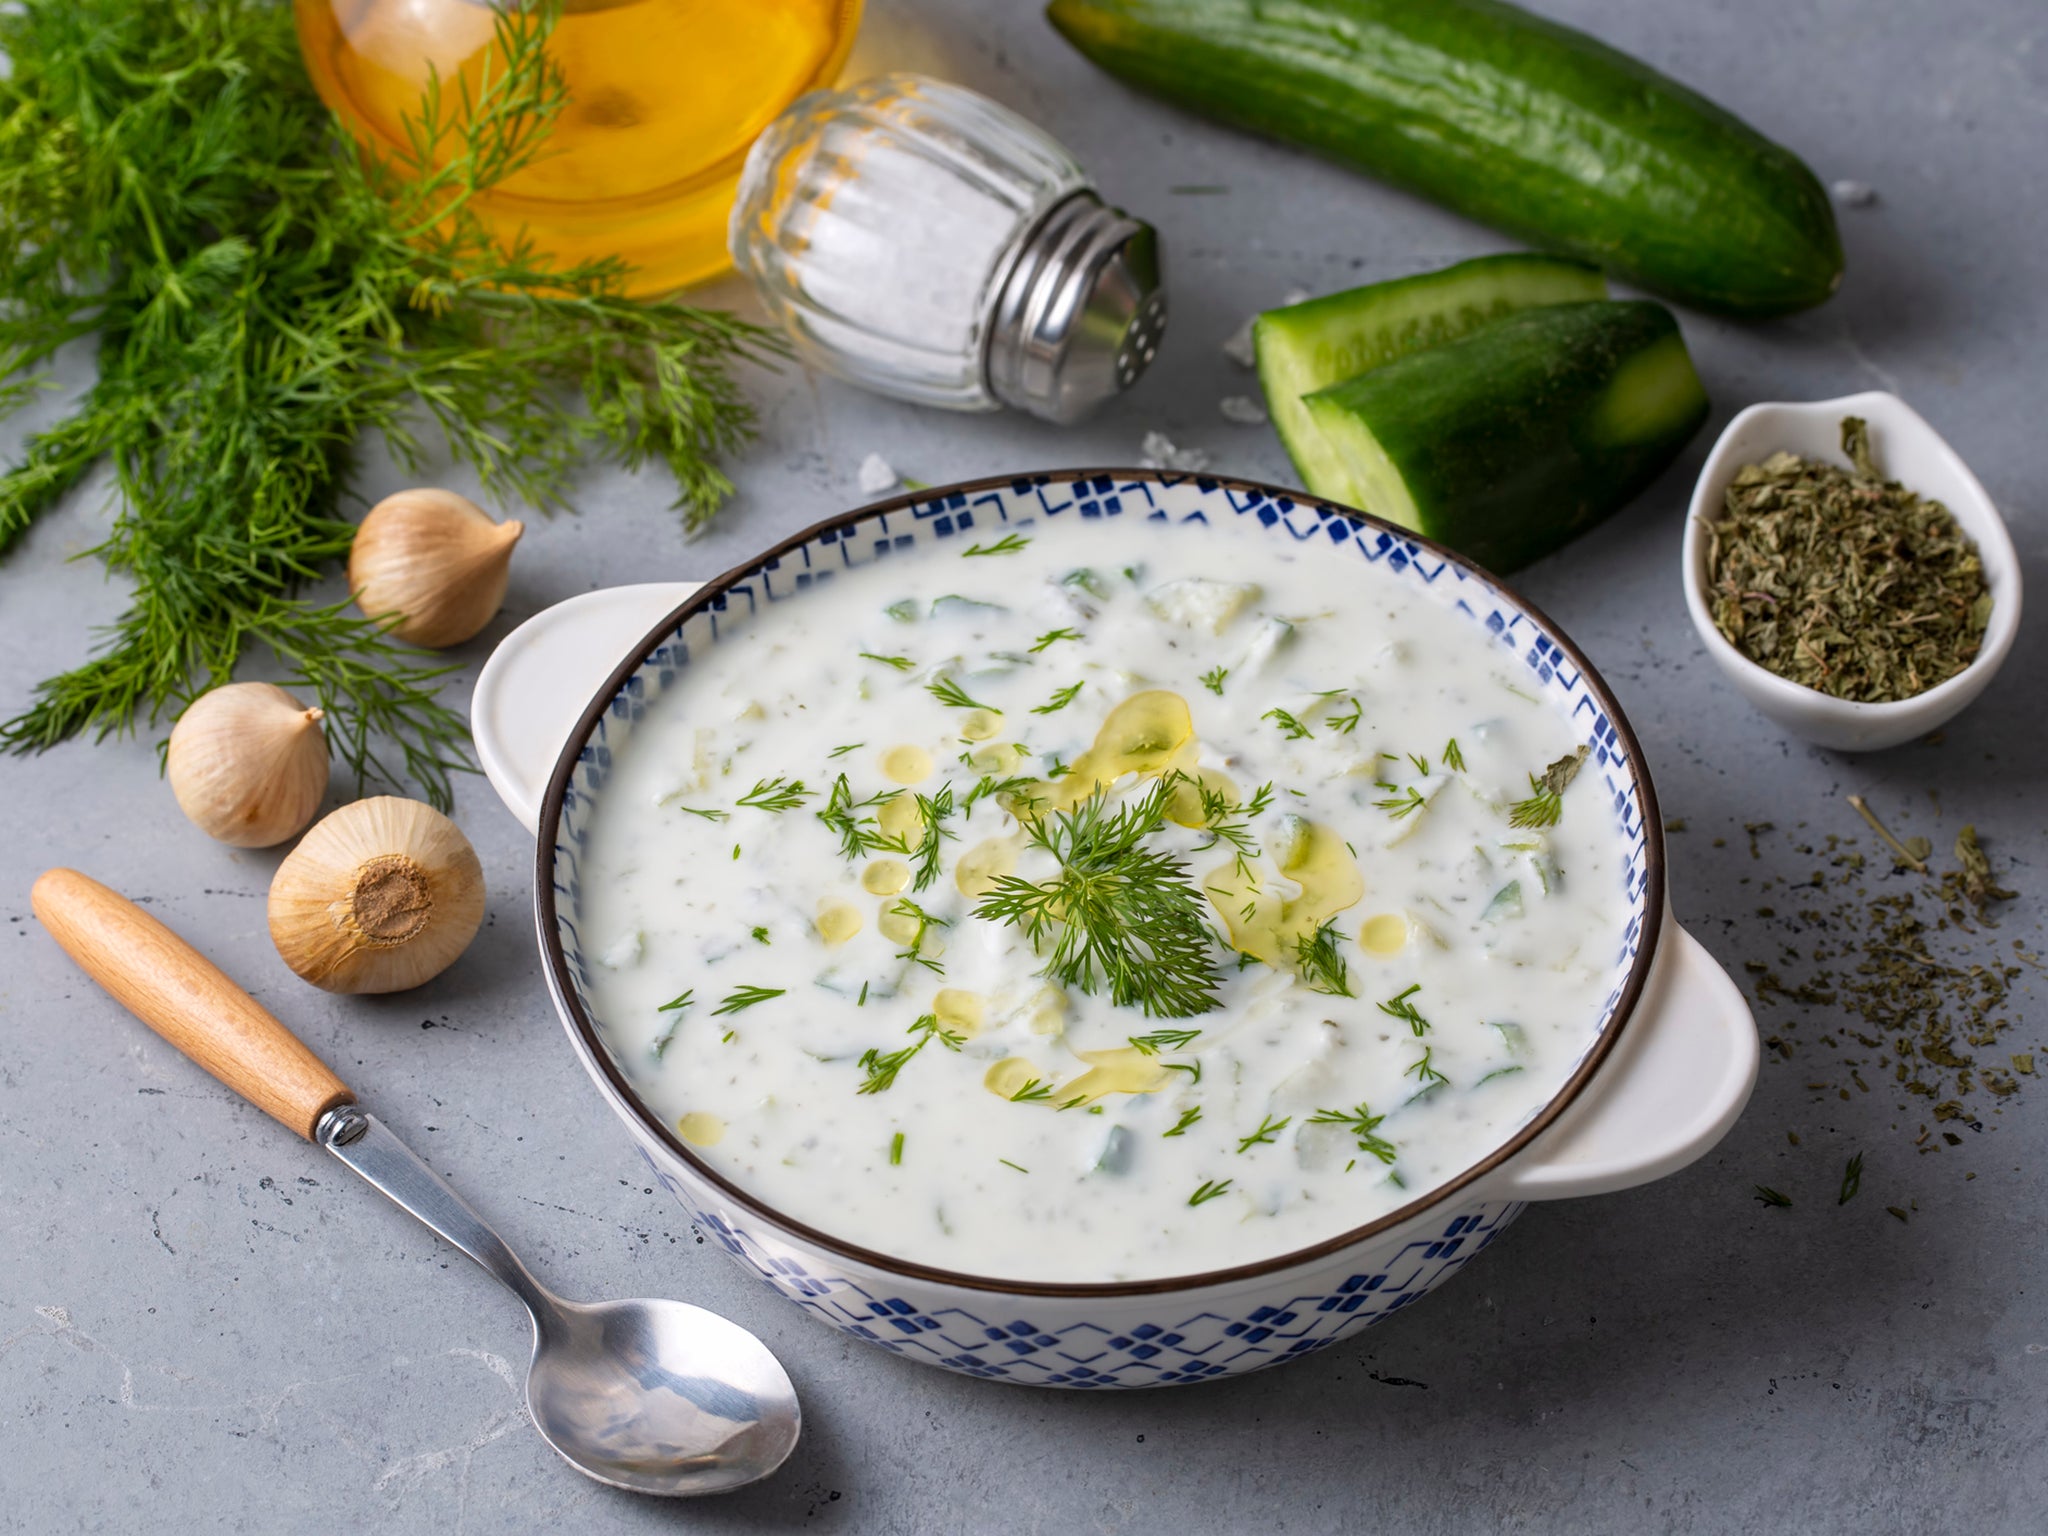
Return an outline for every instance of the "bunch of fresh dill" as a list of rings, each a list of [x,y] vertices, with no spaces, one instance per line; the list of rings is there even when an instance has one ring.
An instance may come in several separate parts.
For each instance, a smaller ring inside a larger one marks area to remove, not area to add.
[[[470,202],[540,153],[566,93],[544,49],[554,10],[532,6],[501,12],[492,63],[475,82],[426,94],[403,151],[373,160],[353,150],[313,91],[299,58],[289,6],[270,0],[19,0],[0,11],[0,45],[11,71],[0,83],[0,413],[31,397],[51,356],[75,341],[97,342],[97,379],[68,418],[31,438],[21,460],[0,477],[0,552],[105,459],[119,488],[117,516],[97,555],[134,585],[132,602],[87,662],[41,684],[32,705],[0,727],[0,742],[23,751],[157,721],[263,648],[328,711],[334,743],[359,777],[416,781],[439,804],[468,760],[464,721],[434,697],[441,668],[350,612],[296,595],[344,557],[354,530],[340,509],[359,440],[374,428],[408,466],[422,458],[416,428],[429,420],[492,494],[559,506],[576,460],[595,447],[633,467],[658,458],[673,471],[686,524],[699,527],[732,487],[715,462],[752,430],[730,367],[779,350],[767,334],[714,311],[621,297],[617,262],[555,269],[523,240],[507,246],[488,234]],[[386,739],[403,752],[402,766],[379,757]]]

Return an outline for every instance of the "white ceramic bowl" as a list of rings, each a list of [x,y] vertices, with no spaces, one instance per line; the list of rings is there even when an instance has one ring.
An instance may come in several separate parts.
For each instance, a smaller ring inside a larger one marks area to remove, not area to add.
[[[1682,552],[1682,572],[1688,611],[1710,656],[1740,692],[1771,720],[1817,745],[1847,751],[1875,750],[1903,744],[1939,727],[1977,697],[1989,683],[2013,645],[2022,609],[2019,562],[2005,524],[1982,486],[1957,454],[1924,419],[1893,394],[1872,391],[1822,402],[1752,404],[1730,422],[1703,465],[1690,505]],[[1875,459],[1887,477],[1946,506],[1978,550],[1994,605],[1981,650],[1964,671],[1913,698],[1889,703],[1863,703],[1838,699],[1780,677],[1740,653],[1715,627],[1708,592],[1708,523],[1723,515],[1726,490],[1738,471],[1780,450],[1848,466],[1840,447],[1840,422],[1845,415],[1865,418]]]
[[[1404,532],[1267,486],[1151,471],[1088,471],[971,483],[918,493],[831,519],[701,588],[686,584],[627,587],[577,597],[528,621],[488,661],[471,713],[483,765],[505,802],[537,835],[536,916],[549,984],[579,1058],[664,1185],[703,1233],[770,1287],[846,1333],[909,1358],[990,1380],[1082,1388],[1172,1385],[1261,1368],[1321,1348],[1417,1300],[1479,1252],[1532,1201],[1595,1194],[1642,1184],[1688,1164],[1720,1139],[1745,1104],[1757,1071],[1758,1039],[1742,994],[1666,909],[1661,824],[1640,749],[1604,684],[1555,626],[1488,576]],[[1009,525],[1085,541],[1091,521],[1241,520],[1346,564],[1360,587],[1400,582],[1482,627],[1529,690],[1566,715],[1594,751],[1585,778],[1604,790],[1628,850],[1623,890],[1632,918],[1606,1004],[1581,1061],[1557,1095],[1482,1160],[1390,1215],[1307,1248],[1204,1274],[1127,1284],[1046,1284],[935,1270],[861,1246],[857,1235],[817,1231],[771,1208],[703,1162],[640,1098],[589,1002],[578,925],[584,820],[604,795],[614,754],[631,751],[634,724],[654,696],[688,677],[691,656],[717,643],[721,626],[775,622],[776,605],[802,602],[807,589],[916,544]]]

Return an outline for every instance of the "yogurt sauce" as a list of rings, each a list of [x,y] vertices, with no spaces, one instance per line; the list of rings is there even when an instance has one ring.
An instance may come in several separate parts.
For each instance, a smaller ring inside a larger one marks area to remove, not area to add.
[[[1535,779],[1567,780],[1579,743],[1563,713],[1528,695],[1470,619],[1329,556],[1223,526],[1041,523],[854,568],[751,620],[734,613],[632,730],[591,819],[580,889],[594,1013],[641,1094],[707,1162],[777,1211],[852,1243],[934,1266],[1005,1279],[1079,1283],[1169,1277],[1257,1261],[1330,1238],[1409,1202],[1484,1157],[1552,1098],[1590,1044],[1613,986],[1627,912],[1620,831],[1592,779],[1545,796]],[[1134,965],[1060,970],[1083,936],[1137,949]],[[1063,856],[1103,899],[1089,922],[1063,885]],[[1120,814],[1135,837],[1104,839],[1102,821]]]

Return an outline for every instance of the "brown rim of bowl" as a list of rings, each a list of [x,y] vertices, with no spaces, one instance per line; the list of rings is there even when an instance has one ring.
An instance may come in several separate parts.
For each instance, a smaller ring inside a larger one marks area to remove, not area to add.
[[[1295,491],[1231,476],[1174,474],[1173,483],[1191,479],[1331,512],[1393,535],[1472,573],[1521,608],[1577,667],[1590,692],[1607,713],[1635,777],[1645,833],[1644,923],[1638,950],[1609,1024],[1570,1078],[1533,1118],[1487,1156],[1394,1212],[1315,1244],[1231,1268],[1131,1282],[1063,1283],[1003,1279],[945,1270],[859,1246],[784,1215],[703,1162],[645,1103],[622,1075],[576,996],[559,936],[552,867],[564,793],[591,732],[620,689],[679,624],[729,588],[824,533],[947,496],[1010,488],[1019,483],[1076,482],[1108,476],[1119,483],[1163,481],[1166,472],[1109,468],[1014,473],[929,487],[827,517],[707,582],[655,626],[614,670],[582,715],[556,763],[541,807],[536,842],[536,919],[551,990],[588,1065],[593,1065],[615,1101],[629,1109],[645,1133],[726,1198],[796,1238],[864,1266],[930,1284],[1048,1299],[1087,1299],[1166,1294],[1248,1281],[1318,1261],[1400,1226],[1495,1171],[1525,1149],[1571,1105],[1602,1066],[1635,1014],[1662,934],[1665,875],[1661,817],[1639,741],[1604,680],[1588,660],[1542,611],[1488,572],[1437,543],[1375,517]]]

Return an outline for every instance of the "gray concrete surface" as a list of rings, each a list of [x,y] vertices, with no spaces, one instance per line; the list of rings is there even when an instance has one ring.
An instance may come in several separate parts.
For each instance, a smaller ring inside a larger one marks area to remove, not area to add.
[[[413,996],[335,1001],[297,984],[270,949],[262,899],[276,857],[212,846],[177,815],[147,734],[0,764],[10,831],[0,854],[0,1528],[9,1531],[1018,1531],[2039,1532],[2048,1521],[2048,1325],[2040,1300],[2048,1094],[2034,1079],[1958,1147],[1923,1155],[1892,1094],[1809,1093],[1809,1060],[1768,1063],[1751,1109],[1722,1147],[1681,1175],[1631,1193],[1537,1209],[1463,1279],[1354,1343],[1251,1380],[1137,1396],[1043,1395],[938,1375],[841,1341],[707,1252],[648,1182],[557,1032],[529,935],[528,840],[478,780],[459,803],[492,885],[489,924],[460,966]],[[1521,581],[1605,669],[1647,746],[1670,815],[1675,906],[1727,965],[1774,956],[1784,925],[1755,916],[1760,884],[1809,869],[1797,839],[1860,832],[1843,799],[1856,791],[1941,845],[1972,819],[2020,891],[1999,935],[2039,948],[2044,878],[2044,624],[2035,616],[1996,687],[1936,745],[1853,759],[1789,743],[1718,682],[1682,615],[1675,571],[1684,498],[1712,433],[1745,402],[1895,387],[1951,438],[2010,518],[2038,601],[2048,601],[2048,513],[2042,492],[2048,20],[2033,0],[1543,3],[1668,69],[1880,200],[1842,215],[1851,276],[1831,305],[1768,327],[1683,317],[1717,410],[1709,430],[1635,509]],[[1323,290],[1501,247],[1498,237],[1365,181],[1133,98],[1063,49],[1030,6],[889,0],[875,6],[862,55],[960,78],[1051,126],[1167,238],[1175,308],[1168,350],[1145,387],[1083,430],[918,413],[794,372],[758,382],[766,430],[735,469],[743,492],[701,544],[680,539],[659,477],[592,472],[576,515],[531,525],[499,623],[461,655],[467,674],[519,618],[579,590],[661,574],[706,574],[855,497],[853,468],[872,447],[921,480],[1136,458],[1146,428],[1207,448],[1224,470],[1287,478],[1268,432],[1226,423],[1216,402],[1252,385],[1217,349],[1241,318],[1297,285]],[[74,863],[149,903],[294,1025],[567,1292],[684,1294],[756,1328],[786,1360],[808,1407],[807,1437],[782,1475],[758,1489],[690,1507],[635,1501],[572,1476],[521,1420],[522,1318],[465,1261],[187,1064],[84,981],[28,914],[32,877]],[[79,655],[122,596],[80,552],[106,521],[97,490],[51,516],[0,570],[0,705]],[[2026,972],[2011,1037],[1991,1055],[2046,1046],[2039,972]],[[1834,1204],[1843,1159],[1867,1156],[1859,1199]],[[1758,1182],[1792,1195],[1789,1211],[1753,1200]],[[1752,860],[1742,824],[1774,821]],[[368,495],[399,483],[372,467]]]

